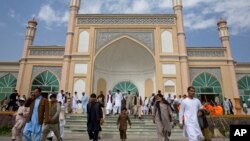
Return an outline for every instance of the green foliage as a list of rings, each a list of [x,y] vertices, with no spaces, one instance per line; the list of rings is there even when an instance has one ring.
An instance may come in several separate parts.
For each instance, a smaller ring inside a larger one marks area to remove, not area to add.
[[[11,131],[12,127],[8,126],[0,126],[0,136],[3,135],[10,135],[11,133]]]

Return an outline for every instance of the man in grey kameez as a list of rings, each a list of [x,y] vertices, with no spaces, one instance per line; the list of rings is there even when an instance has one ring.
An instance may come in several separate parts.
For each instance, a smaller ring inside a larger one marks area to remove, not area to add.
[[[133,112],[133,96],[132,96],[130,91],[128,91],[128,94],[126,98],[126,107],[128,110],[129,114],[132,114]]]
[[[156,122],[157,133],[158,137],[158,141],[169,141],[169,137],[171,133],[171,128],[172,112],[169,103],[165,100],[164,99],[162,94],[157,94],[156,98],[157,102],[155,104],[153,114],[153,118],[155,124]]]

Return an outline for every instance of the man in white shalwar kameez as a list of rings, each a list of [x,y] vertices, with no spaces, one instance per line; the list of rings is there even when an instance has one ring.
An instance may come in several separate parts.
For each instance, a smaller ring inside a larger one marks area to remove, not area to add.
[[[109,94],[107,95],[106,102],[106,110],[108,115],[111,114],[113,101],[112,94],[110,90],[109,89]]]
[[[115,101],[114,112],[113,113],[115,114],[119,113],[120,115],[121,111],[121,102],[123,98],[123,96],[121,92],[119,91],[121,90],[117,90],[117,92],[115,94]]]
[[[64,102],[63,95],[64,94],[64,90],[61,90],[61,92],[57,94],[57,98],[56,98],[58,102],[61,102],[63,106]]]
[[[72,105],[73,113],[77,113],[78,105],[78,99],[79,101],[77,94],[77,92],[74,93],[76,94],[72,96]]]
[[[198,119],[198,111],[201,107],[202,106],[200,102],[197,98],[194,98],[195,90],[195,88],[193,87],[188,87],[188,97],[182,101],[179,114],[179,124],[181,129],[185,128],[184,129],[184,135],[189,138],[187,139],[190,141],[200,141],[204,138],[203,137],[201,130],[199,126]]]
[[[65,116],[66,106],[61,104],[61,110],[59,116],[59,121],[60,131],[60,135],[63,140],[64,137],[64,127],[66,123]]]

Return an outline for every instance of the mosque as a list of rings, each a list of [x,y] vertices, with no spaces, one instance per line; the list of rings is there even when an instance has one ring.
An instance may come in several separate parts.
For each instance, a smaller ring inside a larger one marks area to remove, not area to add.
[[[185,35],[182,10],[183,9],[182,0],[173,0],[173,6],[174,14],[79,14],[80,4],[80,0],[71,0],[70,5],[70,12],[67,30],[65,46],[45,45],[33,45],[36,34],[37,22],[34,18],[28,21],[22,56],[18,62],[0,62],[0,100],[11,93],[16,88],[21,95],[27,95],[31,93],[34,88],[38,86],[42,88],[44,92],[64,90],[72,93],[76,90],[80,98],[82,92],[89,94],[93,92],[99,94],[101,90],[106,94],[110,89],[114,92],[118,89],[124,93],[131,91],[134,95],[137,91],[143,97],[147,97],[158,90],[160,90],[165,94],[180,95],[187,94],[187,87],[191,85],[196,88],[196,96],[200,98],[204,101],[211,101],[218,93],[221,99],[225,97],[232,100],[237,111],[240,111],[241,99],[246,101],[250,106],[250,63],[245,63],[237,62],[233,59],[230,44],[230,37],[226,20],[220,19],[217,23],[221,47],[187,47],[185,39]]]

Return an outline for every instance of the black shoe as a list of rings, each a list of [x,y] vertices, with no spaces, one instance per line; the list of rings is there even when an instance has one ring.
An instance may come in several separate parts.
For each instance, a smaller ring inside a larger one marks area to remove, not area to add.
[[[53,137],[47,137],[47,140],[52,141],[53,139]]]

